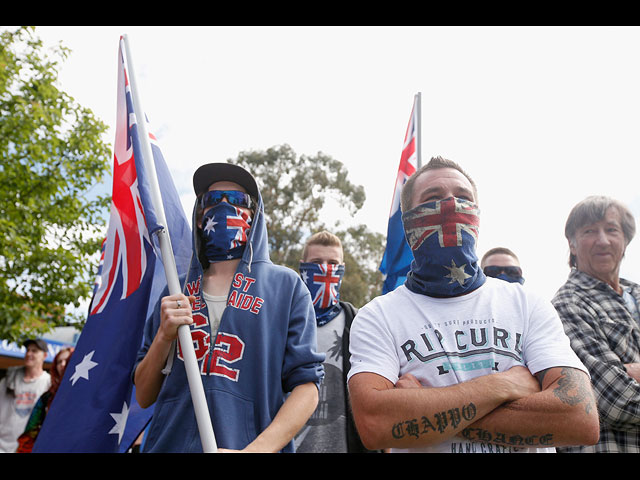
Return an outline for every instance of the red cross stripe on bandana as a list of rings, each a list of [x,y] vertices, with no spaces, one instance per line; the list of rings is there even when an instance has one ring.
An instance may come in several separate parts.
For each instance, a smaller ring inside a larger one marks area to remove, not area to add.
[[[419,206],[408,212],[404,221],[408,242],[414,252],[431,236],[437,233],[440,247],[462,246],[462,231],[466,231],[477,241],[479,226],[479,211],[477,205],[462,199],[452,197],[438,202],[431,202]]]
[[[247,233],[250,227],[249,222],[249,214],[236,207],[232,207],[237,211],[235,216],[231,215],[227,217],[227,229],[236,231],[235,237],[231,241],[231,248],[235,248],[244,244],[247,240]]]
[[[319,286],[314,298],[313,299],[313,304],[319,306],[319,308],[326,308],[335,303],[338,294],[337,287],[341,280],[341,276],[336,273],[339,267],[338,265],[328,264],[320,264],[318,266],[321,272],[320,274],[314,274],[313,279],[314,283]]]

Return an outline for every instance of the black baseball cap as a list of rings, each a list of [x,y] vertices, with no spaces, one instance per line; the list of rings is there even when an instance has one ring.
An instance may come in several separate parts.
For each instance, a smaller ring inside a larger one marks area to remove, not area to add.
[[[258,196],[258,188],[254,177],[246,170],[240,166],[228,163],[211,163],[203,165],[196,170],[193,177],[193,184],[195,193],[198,196],[207,191],[210,185],[216,182],[223,181],[230,181],[241,185],[257,202]]]
[[[31,344],[35,344],[39,349],[46,353],[48,352],[48,348],[46,343],[44,340],[38,339],[29,339],[25,341],[24,342],[22,346],[27,347]]]

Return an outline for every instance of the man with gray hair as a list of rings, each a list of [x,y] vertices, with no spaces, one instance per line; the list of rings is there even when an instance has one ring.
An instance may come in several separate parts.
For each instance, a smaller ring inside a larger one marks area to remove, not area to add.
[[[569,243],[571,271],[567,281],[556,294],[552,302],[560,316],[573,348],[590,373],[600,415],[600,438],[597,445],[557,449],[568,452],[640,452],[640,319],[637,306],[640,301],[640,285],[619,277],[620,265],[626,249],[635,234],[635,220],[627,207],[613,199],[601,196],[590,196],[577,204],[570,213],[565,228],[565,235]]]

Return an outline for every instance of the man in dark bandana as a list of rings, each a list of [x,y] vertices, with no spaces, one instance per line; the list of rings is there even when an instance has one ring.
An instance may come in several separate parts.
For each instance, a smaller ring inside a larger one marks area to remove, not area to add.
[[[353,323],[350,342],[351,362],[348,383],[354,418],[365,447],[395,451],[467,453],[552,452],[557,445],[590,444],[597,442],[599,428],[596,408],[585,367],[572,350],[557,314],[551,304],[517,285],[486,276],[478,263],[476,245],[479,232],[479,213],[477,189],[471,177],[454,162],[437,156],[411,176],[403,188],[402,206],[405,235],[414,257],[406,282],[388,294],[378,297],[360,309]]]
[[[349,337],[350,327],[357,310],[353,305],[340,299],[340,289],[345,269],[343,248],[340,239],[335,235],[325,230],[310,236],[303,249],[299,270],[301,278],[310,291],[316,316],[318,345],[318,351],[325,354],[324,370],[325,374],[320,386],[318,407],[305,426],[295,438],[296,451],[300,453],[356,453],[366,451],[359,438],[351,415],[346,384],[346,376],[350,366],[349,357]]]

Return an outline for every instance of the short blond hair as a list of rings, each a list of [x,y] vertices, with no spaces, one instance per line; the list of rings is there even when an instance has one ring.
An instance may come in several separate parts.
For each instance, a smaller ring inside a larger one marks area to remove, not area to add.
[[[340,248],[342,256],[344,257],[342,250],[342,244],[339,238],[335,235],[327,231],[322,231],[314,234],[309,237],[305,243],[302,254],[302,260],[305,261],[307,254],[307,250],[310,245],[335,246]]]

